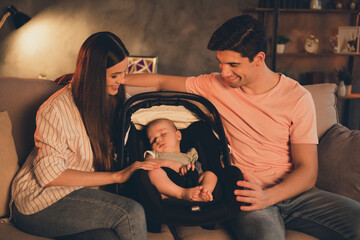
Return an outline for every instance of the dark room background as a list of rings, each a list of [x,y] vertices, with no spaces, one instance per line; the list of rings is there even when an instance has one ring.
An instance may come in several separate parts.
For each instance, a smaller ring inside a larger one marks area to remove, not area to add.
[[[121,38],[132,56],[158,56],[158,73],[186,76],[196,75],[218,71],[218,64],[215,53],[206,49],[208,41],[213,31],[229,18],[249,12],[245,10],[259,7],[259,0],[102,0],[0,0],[0,17],[5,13],[9,5],[14,5],[18,10],[29,15],[32,19],[19,29],[14,29],[10,17],[0,30],[0,76],[36,78],[41,74],[52,80],[64,74],[73,72],[78,51],[81,45],[88,36],[99,31],[111,31]],[[279,17],[279,34],[288,34],[292,40],[287,46],[287,52],[304,52],[304,39],[314,33],[320,40],[320,49],[327,52],[330,46],[329,37],[337,34],[338,26],[349,25],[349,16],[345,14],[306,14],[284,14]],[[320,57],[310,58],[302,56],[278,58],[278,66],[284,66],[287,75],[302,82],[304,74],[315,71],[325,72],[325,82],[337,82],[335,70],[347,62],[347,56],[330,57],[326,54]],[[354,100],[350,109],[350,128],[360,129],[360,100]],[[359,63],[360,57],[355,57],[354,69],[353,90],[357,94],[360,90],[360,72]],[[301,3],[301,8],[308,8],[310,0],[294,0],[290,1],[280,0],[281,4],[292,2]],[[335,0],[323,0],[322,4],[324,8],[331,8]],[[273,27],[270,13],[267,22],[270,39]],[[249,13],[257,17],[256,12]],[[266,3],[272,0],[261,0]]]
[[[44,73],[48,79],[53,79],[65,73],[72,72],[75,66],[76,57],[79,49],[84,40],[94,32],[103,31],[111,31],[118,35],[123,41],[132,55],[158,56],[158,72],[163,74],[192,75],[210,72],[218,70],[218,65],[214,53],[206,49],[207,43],[213,31],[228,18],[241,14],[243,9],[258,7],[258,1],[247,0],[150,0],[21,0],[0,0],[0,9],[2,15],[9,5],[14,5],[18,10],[27,14],[33,19],[19,29],[15,30],[9,18],[0,31],[0,75],[24,77],[37,77],[40,73]]]

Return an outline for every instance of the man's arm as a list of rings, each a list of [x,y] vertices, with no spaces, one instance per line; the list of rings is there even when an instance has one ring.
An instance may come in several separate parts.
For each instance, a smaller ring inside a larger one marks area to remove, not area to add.
[[[155,74],[128,74],[125,78],[124,83],[121,83],[128,86],[149,87],[153,87],[159,90],[177,91],[182,92],[186,92],[185,85],[185,83],[186,77]]]
[[[294,165],[295,169],[280,183],[268,189],[264,189],[253,180],[245,175],[244,177],[246,181],[238,181],[237,185],[243,187],[250,189],[248,190],[235,190],[235,195],[237,195],[237,201],[249,203],[252,205],[248,206],[242,206],[240,210],[246,211],[250,211],[262,209],[295,196],[313,187],[315,184],[317,176],[318,165],[317,156],[317,144],[292,144],[291,146]]]

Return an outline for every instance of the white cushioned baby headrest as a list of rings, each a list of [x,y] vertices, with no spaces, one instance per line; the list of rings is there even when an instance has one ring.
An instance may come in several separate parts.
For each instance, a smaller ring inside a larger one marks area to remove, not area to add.
[[[150,121],[161,118],[165,118],[170,120],[174,122],[174,123],[178,129],[182,129],[188,127],[192,123],[200,120],[197,115],[193,113],[187,109],[183,106],[159,105],[161,106],[155,106],[148,108],[143,108],[138,110],[132,114],[131,119],[137,130],[139,130],[146,126]]]

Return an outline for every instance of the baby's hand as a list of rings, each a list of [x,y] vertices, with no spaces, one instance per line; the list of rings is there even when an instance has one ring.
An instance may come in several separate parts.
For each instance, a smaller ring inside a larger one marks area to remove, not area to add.
[[[195,165],[190,163],[189,164],[181,166],[181,168],[179,169],[179,173],[182,177],[183,176],[191,169],[193,172],[195,169]]]
[[[181,164],[181,163],[175,161],[169,160],[167,160],[166,163],[165,167],[171,168],[173,170],[177,172],[179,172],[182,165]]]

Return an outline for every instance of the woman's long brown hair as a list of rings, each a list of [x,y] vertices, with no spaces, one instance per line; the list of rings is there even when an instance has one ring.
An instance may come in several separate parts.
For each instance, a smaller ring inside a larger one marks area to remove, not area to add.
[[[112,169],[113,164],[112,149],[112,132],[114,121],[114,115],[115,109],[119,104],[123,104],[125,97],[125,91],[123,85],[120,86],[118,94],[114,96],[107,95],[106,84],[106,69],[115,65],[125,59],[129,54],[121,40],[115,34],[108,32],[100,32],[92,35],[85,41],[80,49],[77,60],[76,67],[72,81],[72,91],[76,106],[77,106],[81,115],[90,140],[94,156],[93,166],[96,171],[108,171]]]

